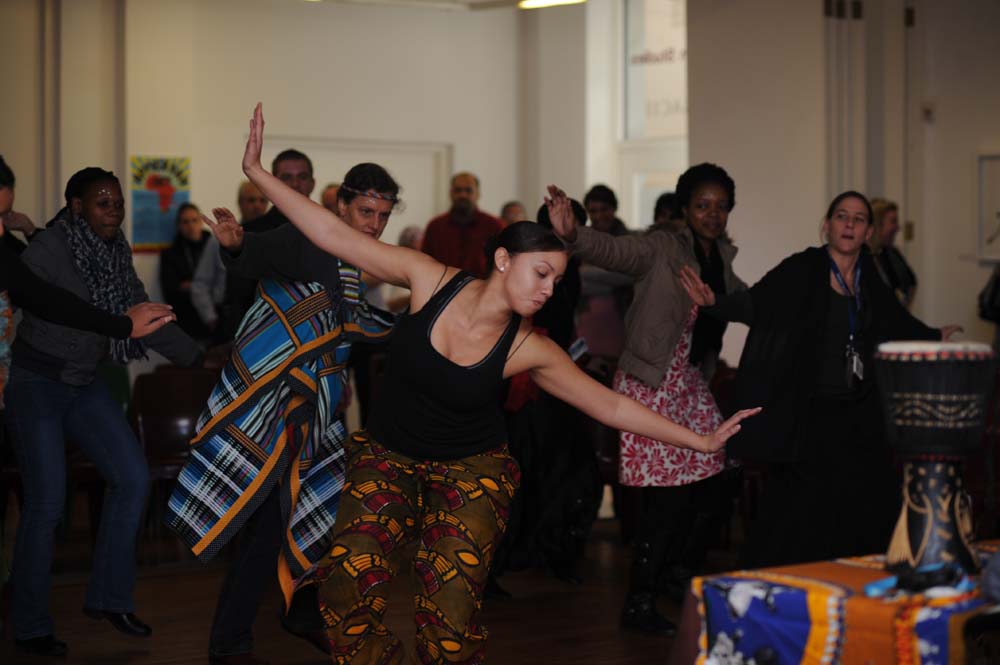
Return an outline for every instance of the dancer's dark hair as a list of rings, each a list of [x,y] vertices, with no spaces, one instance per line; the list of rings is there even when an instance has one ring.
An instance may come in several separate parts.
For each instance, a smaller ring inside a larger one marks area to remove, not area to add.
[[[489,273],[493,271],[495,251],[502,247],[512,256],[524,253],[539,252],[566,251],[566,247],[562,240],[548,227],[528,221],[522,221],[510,225],[497,235],[490,238],[487,242],[485,248]]]
[[[726,171],[718,165],[706,162],[691,167],[682,174],[678,180],[676,187],[676,205],[679,212],[690,205],[691,199],[696,189],[705,184],[716,184],[723,188],[729,200],[729,212],[735,207],[735,183]]]
[[[65,190],[65,200],[67,205],[71,205],[71,200],[75,198],[83,198],[91,186],[99,182],[112,181],[120,184],[117,177],[113,172],[97,167],[87,167],[78,171],[71,176],[68,181]]]
[[[374,192],[376,198],[392,201],[395,209],[401,205],[399,198],[400,186],[384,167],[374,163],[361,163],[354,166],[346,173],[337,193],[337,199],[349,204],[358,196]]]

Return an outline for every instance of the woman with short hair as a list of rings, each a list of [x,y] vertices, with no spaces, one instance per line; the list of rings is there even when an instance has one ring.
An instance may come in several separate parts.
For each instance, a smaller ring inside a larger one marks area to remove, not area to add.
[[[681,266],[696,267],[715,292],[730,293],[747,288],[731,268],[737,251],[726,234],[729,215],[735,204],[735,183],[726,171],[717,165],[705,163],[691,167],[677,180],[676,203],[686,223],[679,232],[658,226],[640,235],[611,236],[576,224],[570,219],[552,220],[577,257],[590,264],[628,275],[635,280],[635,297],[626,315],[625,347],[618,362],[614,390],[699,433],[711,432],[723,419],[708,386],[721,350],[725,322],[699,313],[676,275]],[[712,536],[719,531],[728,513],[727,489],[720,474],[725,469],[725,454],[691,450],[622,430],[619,443],[619,478],[622,485],[641,488],[641,511],[638,532],[633,543],[629,587],[620,619],[623,627],[660,635],[671,635],[676,627],[656,610],[655,599],[666,581],[675,590],[686,588],[689,576],[702,564]]]
[[[150,347],[180,365],[197,365],[202,357],[196,342],[171,323],[142,340],[113,338],[48,322],[27,310],[16,335],[10,379],[5,393],[10,428],[24,488],[24,509],[18,529],[13,558],[11,618],[19,648],[44,655],[64,655],[67,646],[53,636],[53,622],[47,608],[55,530],[65,507],[65,441],[72,438],[105,479],[107,490],[95,547],[94,565],[84,604],[84,612],[96,619],[108,619],[117,630],[133,636],[149,636],[152,630],[134,614],[135,546],[149,483],[148,467],[140,445],[125,419],[122,409],[96,375],[98,364],[108,358],[121,364],[143,356]],[[120,228],[124,220],[124,201],[119,180],[110,172],[92,166],[73,174],[66,187],[66,205],[22,254],[23,261],[38,276],[81,297],[108,314],[119,315],[149,299],[132,263],[131,249]]]

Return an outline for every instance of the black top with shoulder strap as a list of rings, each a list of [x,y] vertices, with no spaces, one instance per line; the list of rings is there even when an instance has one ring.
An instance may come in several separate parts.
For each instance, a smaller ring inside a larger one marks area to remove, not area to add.
[[[421,310],[398,320],[388,348],[387,366],[382,390],[375,404],[368,427],[373,437],[388,449],[421,460],[459,459],[498,448],[508,440],[502,409],[504,366],[522,318],[514,313],[505,330],[489,353],[481,361],[469,366],[458,365],[439,353],[431,344],[431,332],[437,319],[461,289],[475,278],[463,271],[458,273],[430,298]]]

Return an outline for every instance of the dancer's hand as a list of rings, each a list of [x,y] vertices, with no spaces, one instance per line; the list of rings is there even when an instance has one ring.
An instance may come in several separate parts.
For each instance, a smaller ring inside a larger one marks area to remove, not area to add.
[[[757,406],[757,408],[745,409],[738,412],[721,424],[717,430],[711,434],[705,437],[705,449],[701,452],[713,453],[722,449],[730,437],[731,437],[741,430],[741,421],[752,416],[756,415],[761,412],[762,408]]]
[[[716,299],[715,294],[709,286],[703,282],[698,274],[689,266],[683,266],[679,274],[679,278],[682,285],[694,303],[700,307],[710,307],[715,305]]]
[[[258,101],[249,124],[250,130],[242,162],[243,171],[249,176],[252,171],[263,168],[261,164],[261,154],[262,150],[264,121],[262,111],[262,104]]]
[[[959,325],[951,324],[940,327],[941,341],[950,341],[955,334],[964,332],[964,328]]]
[[[572,209],[571,201],[564,191],[553,185],[548,185],[547,190],[549,195],[544,199],[554,231],[560,237],[568,242],[576,241],[578,223]]]
[[[143,302],[131,307],[125,314],[132,320],[132,327],[131,338],[137,338],[144,337],[154,332],[170,322],[176,320],[170,305],[151,302]]]
[[[220,245],[228,251],[235,252],[242,248],[244,231],[232,212],[226,208],[213,208],[212,213],[215,218],[215,221],[202,213],[202,219],[210,229],[217,239]]]

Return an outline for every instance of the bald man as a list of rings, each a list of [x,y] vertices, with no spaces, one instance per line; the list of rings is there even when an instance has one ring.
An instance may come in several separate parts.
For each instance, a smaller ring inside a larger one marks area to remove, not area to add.
[[[433,219],[428,223],[423,240],[423,251],[444,264],[458,267],[480,278],[486,277],[487,262],[484,250],[487,239],[499,233],[504,227],[499,219],[479,210],[480,182],[473,173],[459,172],[452,177],[450,188],[451,207],[449,211]]]

